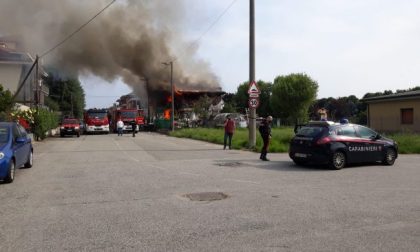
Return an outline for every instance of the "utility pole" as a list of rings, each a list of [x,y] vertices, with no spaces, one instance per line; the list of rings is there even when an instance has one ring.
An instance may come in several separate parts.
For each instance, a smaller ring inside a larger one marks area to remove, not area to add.
[[[167,66],[168,65],[170,65],[170,76],[171,94],[171,131],[174,131],[174,93],[173,76],[173,61],[169,61],[171,62],[161,63]]]
[[[152,118],[150,114],[150,96],[149,83],[149,79],[146,77],[144,77],[140,79],[144,81],[146,85],[147,97],[147,108],[148,124],[152,123],[151,122],[151,118]]]
[[[250,55],[249,62],[249,82],[250,84],[254,82],[255,80],[255,22],[254,9],[255,3],[254,5],[254,0],[250,0],[250,27],[249,50]],[[251,149],[255,147],[256,143],[256,108],[251,106],[249,108],[249,148]]]
[[[36,57],[36,63],[35,76],[36,92],[36,107],[39,108],[40,104],[40,89],[39,84],[40,86],[39,79],[39,75],[38,77],[39,71],[39,66],[38,61],[39,63],[39,58],[37,54]]]

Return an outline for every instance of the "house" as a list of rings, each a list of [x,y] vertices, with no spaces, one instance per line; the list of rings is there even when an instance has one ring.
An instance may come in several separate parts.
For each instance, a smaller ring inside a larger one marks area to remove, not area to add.
[[[14,95],[18,90],[20,85],[34,64],[35,60],[29,53],[24,52],[23,48],[17,39],[9,38],[0,38],[0,84],[2,84],[4,88],[10,90]],[[16,95],[15,100],[18,103],[29,106],[33,106],[38,102],[44,105],[44,98],[49,95],[49,88],[42,84],[41,78],[47,74],[38,66],[39,75],[38,73],[38,80],[36,80],[36,67],[34,67],[22,87]],[[37,92],[39,95],[39,101],[38,99]]]
[[[380,132],[413,132],[420,133],[420,90],[415,91],[411,91],[380,96],[368,98],[361,100],[367,103],[367,109],[368,125],[372,128]]]

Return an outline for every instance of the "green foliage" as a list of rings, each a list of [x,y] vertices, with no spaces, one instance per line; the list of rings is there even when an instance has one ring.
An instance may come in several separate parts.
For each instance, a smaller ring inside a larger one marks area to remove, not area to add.
[[[58,110],[62,111],[63,115],[72,117],[81,118],[83,117],[83,112],[85,105],[85,96],[84,91],[78,79],[72,78],[63,79],[59,78],[52,73],[49,73],[48,77],[43,80],[48,85],[50,92],[49,99],[45,102],[54,111]]]
[[[14,104],[12,97],[12,93],[8,90],[4,90],[3,86],[0,83],[0,120],[7,120],[8,116],[8,114],[11,110],[13,108]]]
[[[43,108],[37,109],[34,115],[34,135],[37,140],[41,138],[41,140],[46,138],[46,134],[48,130],[56,128],[58,125],[58,117],[55,113]]]
[[[187,128],[185,129],[181,129],[170,133],[171,136],[189,138],[210,142],[223,145],[224,133],[223,129],[207,128]],[[385,136],[397,141],[399,147],[399,154],[420,154],[420,135],[418,134],[396,133],[398,134],[390,134]],[[272,138],[270,143],[269,152],[279,152],[284,153],[288,151],[290,141],[294,134],[292,127],[272,128]],[[249,137],[247,129],[237,129],[234,134],[232,141],[232,145],[234,149],[248,149],[248,139]],[[254,151],[260,151],[262,146],[262,140],[259,134],[257,132],[256,145]]]
[[[171,136],[180,137],[190,138],[214,143],[223,145],[224,135],[224,129],[208,128],[187,128],[185,129],[180,129],[170,133]],[[272,129],[272,137],[269,150],[271,152],[287,152],[289,146],[289,142],[293,134],[293,129],[289,127],[284,127],[280,128]],[[248,145],[248,140],[249,136],[248,129],[243,129],[241,128],[236,130],[233,136],[232,141],[232,145],[233,149],[247,149],[249,144]],[[262,140],[259,134],[257,134],[256,145],[253,151],[260,151],[263,145]]]
[[[271,99],[271,107],[274,116],[287,120],[289,123],[302,122],[306,121],[308,118],[308,110],[310,106],[316,98],[318,89],[318,84],[308,76],[305,74],[297,73],[299,74],[292,74],[285,76],[278,76],[274,81]]]
[[[235,103],[237,107],[237,111],[241,113],[245,113],[245,108],[249,107],[248,106],[248,98],[249,100],[248,94],[249,82],[244,82],[238,86],[237,91],[234,98]]]
[[[232,113],[236,112],[236,104],[234,99],[235,95],[236,94],[230,93],[226,93],[228,94],[223,95],[224,106],[221,112],[222,113]]]
[[[205,95],[201,97],[194,103],[193,108],[194,113],[198,116],[203,119],[207,119],[209,116],[209,108],[211,104],[212,100],[206,95]]]
[[[399,149],[399,153],[402,154],[420,154],[420,136],[419,134],[407,133],[398,133],[394,134],[387,134],[386,138],[387,137],[388,137],[394,140],[398,143]]]
[[[272,83],[260,80],[256,83],[260,91],[259,100],[260,103],[257,109],[257,114],[264,117],[272,114],[270,103],[270,99],[272,90]],[[248,92],[249,86],[249,82],[244,82],[238,86],[237,92],[235,95],[234,100],[237,106],[237,111],[236,112],[245,113],[245,108],[249,108],[249,96]]]

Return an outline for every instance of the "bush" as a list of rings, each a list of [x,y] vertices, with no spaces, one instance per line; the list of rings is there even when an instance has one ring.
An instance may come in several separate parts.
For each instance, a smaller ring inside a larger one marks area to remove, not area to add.
[[[54,113],[46,109],[40,108],[35,112],[34,117],[34,123],[33,132],[36,140],[42,139],[40,140],[42,140],[46,138],[47,134],[48,131],[57,127],[58,125],[58,116]]]

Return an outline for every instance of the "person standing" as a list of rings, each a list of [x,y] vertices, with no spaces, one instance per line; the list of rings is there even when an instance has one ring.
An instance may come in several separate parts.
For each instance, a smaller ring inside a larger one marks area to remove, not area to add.
[[[121,119],[120,117],[117,122],[117,128],[118,136],[123,136],[123,130],[124,124],[122,120]]]
[[[232,120],[230,115],[227,115],[224,124],[224,128],[225,132],[224,137],[224,149],[226,149],[227,144],[227,140],[229,140],[228,147],[229,145],[229,149],[231,149],[232,138],[235,130],[235,124],[234,120]]]
[[[135,137],[137,125],[135,120],[132,120],[130,123],[132,130],[132,136]]]
[[[267,159],[268,148],[270,143],[271,135],[271,128],[272,116],[268,116],[268,117],[264,119],[261,123],[259,127],[259,131],[263,140],[263,146],[261,152],[260,159],[264,161],[269,161],[269,159]]]

